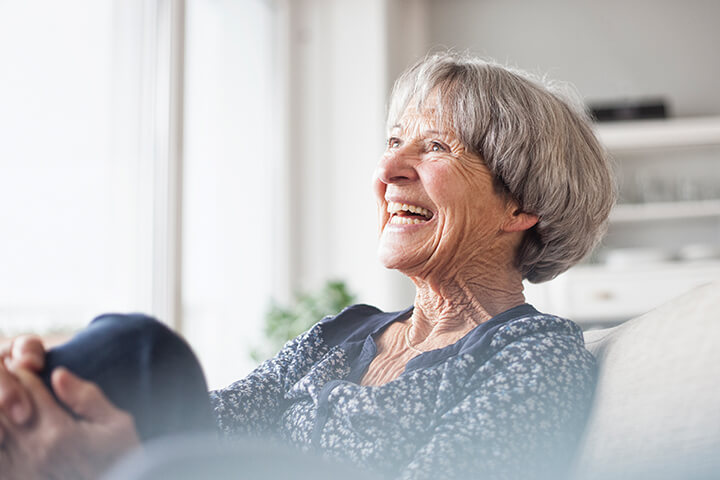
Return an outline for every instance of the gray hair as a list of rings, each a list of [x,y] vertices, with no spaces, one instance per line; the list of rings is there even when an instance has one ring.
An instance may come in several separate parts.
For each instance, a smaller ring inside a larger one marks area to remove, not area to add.
[[[606,231],[608,215],[614,203],[617,191],[608,156],[594,135],[589,118],[578,95],[567,84],[552,83],[521,71],[503,66],[493,62],[452,53],[440,53],[423,59],[403,73],[394,85],[389,108],[388,131],[395,125],[411,102],[420,111],[425,100],[434,92],[438,93],[439,102],[437,113],[439,120],[449,122],[466,149],[482,158],[495,177],[496,188],[516,201],[522,210],[538,216],[538,223],[525,234],[516,254],[516,265],[524,277],[535,283],[552,279],[578,262],[591,251]]]

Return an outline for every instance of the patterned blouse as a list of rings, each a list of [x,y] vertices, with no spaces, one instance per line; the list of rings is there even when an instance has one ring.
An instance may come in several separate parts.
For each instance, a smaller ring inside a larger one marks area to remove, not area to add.
[[[421,354],[410,361],[401,376],[381,386],[358,385],[377,352],[375,340],[390,323],[407,319],[413,309],[388,314],[368,305],[353,305],[334,317],[328,317],[285,345],[278,355],[262,364],[246,378],[210,394],[220,430],[228,435],[268,435],[280,438],[304,450],[317,450],[327,457],[346,460],[386,477],[406,479],[555,477],[568,466],[588,413],[595,381],[595,361],[584,347],[581,329],[571,321],[541,313],[525,303],[482,323],[453,345]]]

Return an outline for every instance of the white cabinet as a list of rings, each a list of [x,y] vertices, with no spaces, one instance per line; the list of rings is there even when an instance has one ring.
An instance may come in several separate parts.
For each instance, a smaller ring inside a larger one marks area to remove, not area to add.
[[[608,234],[589,259],[552,281],[539,285],[526,285],[526,299],[542,310],[568,317],[582,324],[598,324],[617,323],[647,311],[672,298],[701,284],[720,278],[720,117],[625,122],[598,125],[597,134],[614,159],[621,198],[611,214]]]

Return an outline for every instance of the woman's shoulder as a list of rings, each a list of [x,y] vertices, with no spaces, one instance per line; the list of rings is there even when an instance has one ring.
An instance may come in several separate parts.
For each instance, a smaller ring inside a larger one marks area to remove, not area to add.
[[[596,361],[592,354],[585,348],[582,330],[576,323],[558,316],[537,312],[535,314],[518,317],[509,321],[496,331],[490,343],[493,359],[497,361],[495,365],[505,365],[510,371],[520,371],[522,365],[528,366],[528,371],[533,371],[539,374],[543,371],[550,378],[555,378],[559,375],[567,374],[576,379],[581,378],[580,384],[590,388],[594,383]]]
[[[468,354],[475,359],[469,367],[473,371],[470,375],[477,373],[481,376],[488,374],[488,369],[504,369],[517,370],[519,364],[538,368],[540,364],[557,365],[568,363],[574,365],[573,369],[578,369],[590,374],[594,368],[595,362],[594,357],[585,347],[581,328],[570,320],[554,315],[543,313],[526,304],[521,308],[517,308],[507,314],[490,320],[485,330],[479,329],[475,333],[475,338],[469,338],[459,353]]]
[[[511,345],[518,345],[539,342],[546,344],[551,343],[567,343],[584,349],[582,330],[573,322],[561,317],[540,312],[529,304],[523,304],[502,312],[486,322],[481,324],[464,338],[459,343],[457,350],[459,354],[469,353],[479,359],[484,361],[499,351]]]
[[[490,379],[495,383],[501,384],[511,378],[528,388],[528,392],[549,388],[548,383],[555,388],[564,389],[564,394],[572,394],[583,402],[592,390],[596,373],[596,362],[591,353],[585,348],[581,329],[576,323],[564,318],[535,311],[530,314],[517,316],[506,321],[495,330],[484,348],[467,351],[474,360],[468,363],[468,377],[466,383],[472,391],[482,386]]]
[[[546,343],[559,342],[568,342],[584,348],[584,342],[582,330],[577,324],[570,320],[559,316],[540,312],[533,308],[505,322],[498,328],[493,336],[491,344],[493,348],[499,348],[522,339],[528,339],[542,340]]]

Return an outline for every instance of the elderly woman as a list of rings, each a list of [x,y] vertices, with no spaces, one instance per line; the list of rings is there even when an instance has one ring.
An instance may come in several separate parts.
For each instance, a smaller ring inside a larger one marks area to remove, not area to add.
[[[219,430],[230,436],[269,434],[303,450],[317,451],[396,478],[488,478],[557,473],[567,465],[589,409],[594,383],[594,359],[585,349],[581,330],[573,322],[538,311],[524,301],[522,279],[538,282],[551,279],[584,258],[603,233],[615,193],[608,161],[581,108],[529,76],[486,61],[443,53],[422,60],[404,73],[395,84],[389,109],[387,147],[377,167],[373,184],[379,211],[379,258],[384,265],[408,276],[417,287],[413,307],[388,314],[368,305],[356,305],[321,321],[243,379],[209,396]],[[75,454],[113,457],[137,440],[131,423],[90,384],[62,370],[51,378],[57,395],[77,416],[91,418],[83,432],[68,415],[52,441],[73,438]],[[37,370],[43,361],[39,344],[31,340],[18,348],[9,362],[20,381],[5,371],[0,387],[19,401],[42,390],[31,373],[16,366],[23,361]],[[32,427],[16,427],[6,418],[7,436],[31,435]],[[20,385],[31,384],[29,395]],[[115,444],[106,438],[111,430]]]

